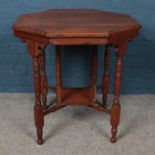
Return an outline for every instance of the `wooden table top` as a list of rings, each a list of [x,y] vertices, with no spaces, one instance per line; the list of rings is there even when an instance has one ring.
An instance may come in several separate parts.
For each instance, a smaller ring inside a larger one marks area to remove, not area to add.
[[[18,18],[13,26],[14,31],[27,33],[29,34],[50,37],[48,38],[57,37],[108,37],[112,34],[115,33],[122,33],[129,30],[136,30],[141,28],[140,24],[130,16],[125,14],[114,13],[91,9],[53,9],[49,10],[35,13],[31,13],[23,15]]]

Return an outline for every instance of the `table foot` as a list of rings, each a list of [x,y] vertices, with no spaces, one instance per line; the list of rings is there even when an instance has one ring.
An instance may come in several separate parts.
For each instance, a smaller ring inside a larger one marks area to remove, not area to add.
[[[43,106],[41,105],[35,105],[34,110],[34,112],[35,116],[34,114],[35,118],[35,124],[37,131],[37,143],[39,144],[43,144],[43,140],[42,136],[43,138],[43,133],[44,119]]]
[[[41,128],[37,128],[37,137],[38,135],[37,143],[40,145],[44,144],[43,143],[43,138],[42,137],[43,133],[43,129]]]
[[[111,131],[112,135],[111,140],[112,143],[115,143],[117,140],[116,136],[117,132],[117,129],[116,128],[112,128]]]

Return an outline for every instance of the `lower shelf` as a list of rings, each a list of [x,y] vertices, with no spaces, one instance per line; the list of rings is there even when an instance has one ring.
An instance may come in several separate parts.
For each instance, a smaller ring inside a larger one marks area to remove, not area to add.
[[[59,104],[64,105],[79,105],[83,104],[81,105],[85,104],[87,105],[92,103],[96,101],[96,87],[92,87],[88,88],[69,88],[61,89],[61,103]]]

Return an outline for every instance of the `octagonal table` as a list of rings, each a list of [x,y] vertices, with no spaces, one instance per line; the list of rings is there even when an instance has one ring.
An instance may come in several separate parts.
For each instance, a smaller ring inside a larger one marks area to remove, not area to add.
[[[111,143],[116,141],[117,128],[120,120],[120,94],[122,70],[122,59],[128,47],[128,42],[137,36],[141,27],[139,23],[130,16],[125,14],[114,13],[91,9],[52,9],[50,10],[34,13],[26,14],[19,17],[13,26],[14,34],[20,38],[27,44],[28,50],[33,60],[33,74],[34,82],[35,102],[34,111],[35,125],[37,129],[38,144],[42,144],[43,140],[42,136],[43,134],[44,116],[50,112],[54,112],[68,105],[84,105],[109,113],[111,117],[112,132]],[[92,50],[91,55],[91,68],[90,79],[91,83],[89,87],[83,88],[62,88],[61,71],[61,45],[90,45]],[[45,49],[48,44],[56,45],[56,87],[49,86],[45,69],[46,65],[45,62]],[[97,45],[101,44],[105,45],[104,70],[102,88],[103,100],[102,104],[98,103],[96,95],[97,91],[96,72],[97,74]],[[106,105],[109,88],[109,76],[110,54],[110,47],[115,48],[115,55],[116,57],[115,64],[114,97],[112,106],[109,110]],[[54,106],[47,105],[47,97],[48,89],[51,89],[56,92],[56,102]]]

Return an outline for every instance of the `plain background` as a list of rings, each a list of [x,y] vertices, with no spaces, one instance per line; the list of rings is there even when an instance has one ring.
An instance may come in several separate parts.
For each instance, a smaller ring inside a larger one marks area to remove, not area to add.
[[[90,0],[86,1],[80,0],[39,0],[35,1],[29,0],[0,0],[0,92],[33,92],[32,79],[31,58],[28,54],[26,50],[26,46],[17,38],[13,36],[12,25],[19,15],[27,13],[44,10],[51,8],[93,8],[103,10],[119,12],[124,13],[128,13],[136,19],[141,23],[143,27],[140,34],[129,46],[128,52],[124,58],[123,79],[122,93],[127,93],[132,94],[139,93],[155,93],[155,60],[155,27],[154,29],[155,21],[155,1],[153,0],[145,1],[147,0],[110,0]],[[89,84],[88,78],[89,70],[89,47],[63,47],[63,82],[65,86],[80,87],[85,86]],[[55,85],[55,56],[54,47],[49,46],[47,50],[47,69],[49,81],[52,85]],[[103,53],[104,47],[100,46],[98,70],[98,82],[100,85],[102,76],[103,68]],[[114,72],[113,67],[113,53],[112,57],[111,76]],[[113,81],[113,77],[111,77],[111,81]]]

